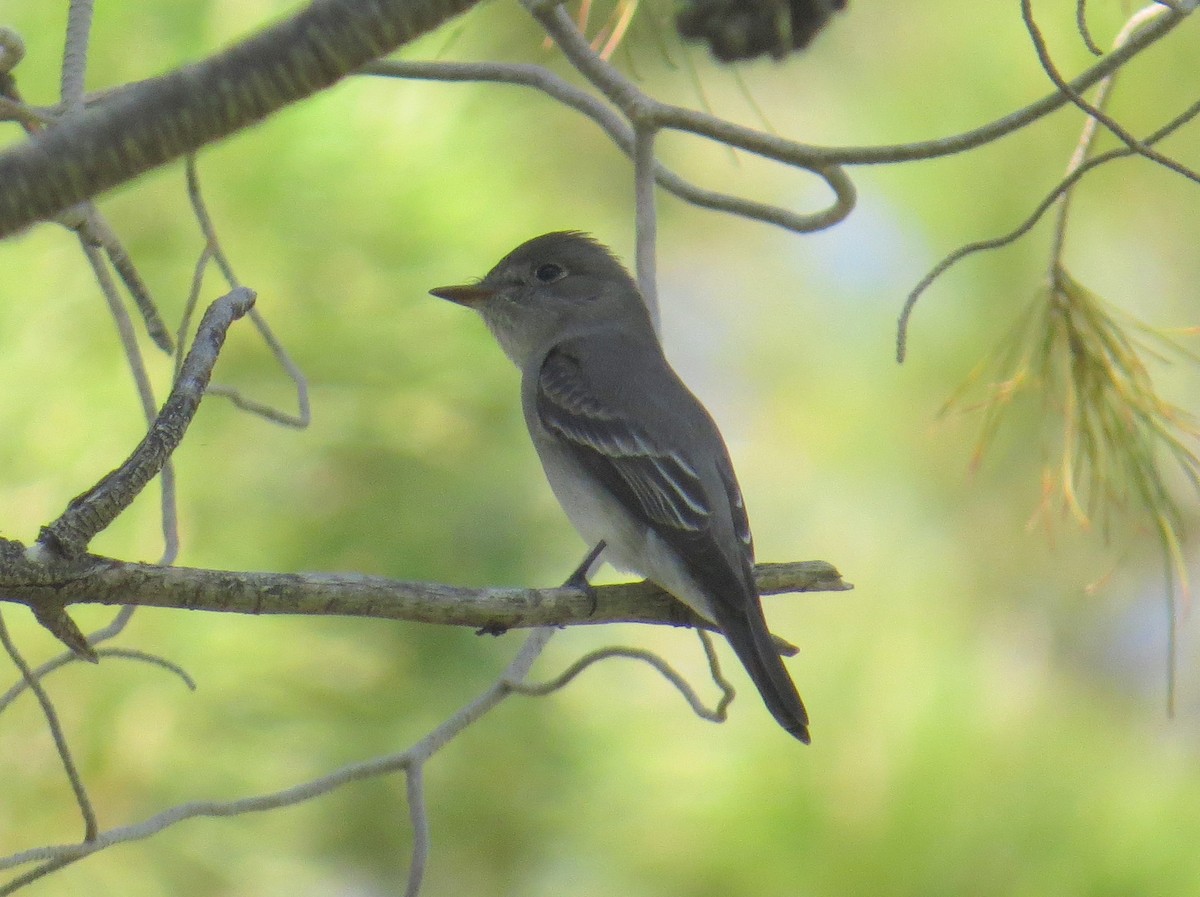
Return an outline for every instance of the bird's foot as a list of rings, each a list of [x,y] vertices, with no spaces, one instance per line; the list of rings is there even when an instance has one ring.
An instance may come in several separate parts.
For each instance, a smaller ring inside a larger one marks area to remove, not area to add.
[[[580,564],[564,582],[562,587],[576,589],[585,593],[589,600],[589,617],[595,614],[598,602],[596,588],[588,581],[588,575],[591,568],[605,548],[607,544],[602,540],[595,547],[591,549]]]

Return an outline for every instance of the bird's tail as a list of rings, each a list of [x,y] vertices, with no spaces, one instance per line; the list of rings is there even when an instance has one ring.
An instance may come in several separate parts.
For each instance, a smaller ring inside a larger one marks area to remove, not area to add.
[[[758,602],[754,600],[744,613],[730,615],[731,619],[717,621],[731,645],[752,679],[766,706],[777,721],[785,730],[805,744],[810,743],[807,713],[801,698],[785,667],[767,627]]]

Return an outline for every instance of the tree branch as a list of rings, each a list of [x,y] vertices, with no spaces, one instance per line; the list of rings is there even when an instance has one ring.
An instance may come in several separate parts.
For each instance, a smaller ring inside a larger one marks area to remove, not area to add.
[[[333,772],[272,793],[228,801],[194,801],[174,806],[139,822],[101,832],[95,838],[78,843],[36,847],[0,858],[0,871],[31,863],[43,864],[1,885],[0,897],[10,894],[26,884],[111,845],[148,838],[184,820],[199,817],[228,817],[293,805],[318,797],[352,782],[405,770],[411,773],[456,736],[514,693],[514,684],[523,682],[554,630],[543,628],[530,633],[519,651],[496,682],[406,750],[341,767]],[[413,864],[423,864],[427,844],[421,844],[427,821],[423,812],[420,817],[412,816],[415,827]],[[423,868],[415,868],[410,875],[408,893],[413,894]],[[413,798],[414,780],[409,776],[409,798]],[[421,783],[419,770],[414,784],[419,790]],[[424,811],[419,799],[416,811]]]
[[[450,82],[487,82],[528,86],[581,113],[596,123],[622,152],[634,160],[637,150],[636,130],[626,119],[624,113],[596,95],[576,86],[540,65],[525,63],[486,62],[455,62],[388,59],[369,63],[359,70],[359,74],[398,78]],[[654,178],[661,187],[680,199],[693,205],[775,225],[797,233],[805,233],[828,227],[848,214],[855,202],[854,185],[844,173],[834,168],[828,174],[836,199],[827,209],[814,213],[799,213],[786,208],[700,187],[683,178],[656,159],[654,163]],[[799,158],[809,149],[800,144],[791,144]],[[793,164],[790,158],[778,158],[784,164]]]
[[[182,439],[200,403],[229,326],[248,311],[255,301],[253,291],[239,287],[212,304],[202,320],[197,337],[182,366],[171,394],[144,438],[124,464],[103,478],[96,486],[72,500],[64,513],[51,524],[43,528],[34,551],[37,558],[45,559],[45,555],[71,556],[82,553],[93,537],[108,526],[133,500],[153,477],[158,474]]]
[[[957,135],[910,143],[873,146],[825,147],[822,151],[823,157],[831,164],[846,165],[872,165],[938,158],[970,150],[1007,136],[1070,103],[1070,96],[1057,90],[1037,101],[987,124]],[[1163,2],[1171,11],[1141,29],[1124,44],[1101,59],[1092,66],[1066,84],[1077,95],[1119,70],[1137,55],[1163,38],[1195,11],[1194,1],[1187,7],[1177,7]]]
[[[490,632],[519,628],[625,622],[712,627],[676,600],[649,582],[597,586],[595,612],[588,594],[575,588],[474,588],[398,580],[360,574],[239,572],[127,563],[91,554],[48,564],[28,559],[21,543],[0,538],[0,599],[22,603],[33,609],[81,604],[130,605],[251,614],[335,615],[466,626]],[[758,565],[756,579],[762,594],[851,589],[832,565],[818,561]]]

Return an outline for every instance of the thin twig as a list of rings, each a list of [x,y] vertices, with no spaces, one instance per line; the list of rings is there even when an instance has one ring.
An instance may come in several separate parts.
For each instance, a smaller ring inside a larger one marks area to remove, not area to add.
[[[414,761],[406,767],[406,795],[413,838],[408,879],[405,893],[406,897],[417,897],[423,880],[428,857],[430,841],[429,822],[424,798],[423,761]]]
[[[512,685],[524,679],[555,630],[541,627],[532,632],[497,681],[470,703],[463,707],[405,751],[347,765],[326,775],[268,794],[228,801],[194,801],[172,807],[139,822],[101,832],[93,839],[77,844],[51,845],[33,848],[0,858],[0,869],[9,869],[32,863],[48,862],[46,866],[21,876],[22,883],[48,871],[62,867],[115,844],[146,839],[186,819],[202,817],[227,817],[271,810],[300,803],[328,793],[349,783],[409,769],[427,759],[512,694]],[[13,881],[0,888],[0,897],[15,889]]]
[[[150,336],[163,351],[170,353],[172,349],[170,338],[150,294],[131,259],[118,238],[104,219],[91,204],[85,202],[76,207],[74,215],[68,213],[67,218],[82,240],[101,245],[129,291],[142,316]],[[90,33],[93,15],[93,0],[70,0],[61,77],[61,116],[70,116],[83,111],[85,95],[84,91]]]
[[[1086,48],[1097,57],[1103,56],[1104,52],[1093,38],[1087,20],[1087,0],[1076,0],[1076,19],[1077,29]]]
[[[1200,174],[1172,158],[1156,151],[1133,135],[1116,121],[1084,98],[1079,91],[1066,81],[1058,71],[1051,58],[1045,41],[1033,17],[1031,0],[1021,0],[1022,16],[1042,67],[1053,83],[1075,105],[1086,114],[1100,123],[1120,140],[1133,152],[1159,164],[1199,184]]]
[[[736,692],[732,684],[723,674],[711,635],[703,629],[697,629],[696,632],[704,650],[712,680],[721,692],[721,697],[713,712],[717,721],[725,721],[728,707],[735,697]]]
[[[553,39],[574,67],[622,111],[635,129],[649,127],[684,131],[776,161],[807,170],[824,180],[835,195],[834,202],[825,210],[808,216],[807,229],[816,230],[831,226],[844,218],[852,210],[855,197],[850,181],[835,163],[831,163],[823,149],[747,128],[702,112],[660,102],[642,91],[613,66],[594,55],[587,41],[561,6],[537,0],[524,0],[526,7]]]
[[[238,408],[285,426],[300,429],[306,428],[312,422],[307,379],[278,339],[258,309],[254,306],[249,313],[249,318],[278,365],[282,368],[293,384],[296,392],[297,412],[293,414],[245,397],[236,388],[214,384],[208,386],[207,393],[226,397]],[[185,166],[189,200],[206,241],[206,245],[197,264],[185,319],[180,328],[181,333],[185,331],[194,301],[193,296],[198,296],[201,287],[207,260],[211,256],[216,262],[231,290],[242,286],[221,243],[203,198],[195,156],[188,155]]]
[[[196,690],[196,684],[193,678],[180,666],[158,655],[134,649],[110,648],[98,648],[95,653],[99,657],[109,657],[136,661],[159,667],[173,673],[180,678],[191,692]],[[29,679],[23,678],[10,687],[0,698],[0,715],[13,703],[12,702],[28,689],[30,680],[40,681],[56,670],[79,659],[73,653],[65,652],[46,662],[31,671]],[[95,640],[89,639],[95,645]]]
[[[634,158],[636,141],[633,127],[616,111],[602,100],[540,66],[520,63],[475,62],[471,63],[414,61],[390,59],[371,63],[359,70],[361,74],[437,81],[505,83],[532,87],[592,119],[627,156]],[[673,195],[693,205],[775,225],[797,233],[806,233],[827,227],[844,217],[853,206],[855,198],[854,186],[842,171],[836,169],[826,174],[837,185],[835,191],[840,198],[826,210],[813,214],[801,214],[780,207],[698,187],[678,175],[657,161],[655,167],[657,183]]]
[[[94,809],[74,761],[55,708],[48,694],[11,639],[2,615],[0,615],[0,643],[20,673],[24,682],[37,698],[77,803],[84,821],[84,842],[94,841],[98,833],[98,825]]]
[[[634,159],[636,253],[637,277],[641,292],[656,331],[661,331],[661,316],[657,293],[656,270],[657,224],[655,193],[655,154],[654,143],[655,131],[651,128],[635,128],[636,137]]]
[[[831,163],[844,165],[883,164],[937,158],[977,148],[1020,130],[1070,102],[1069,96],[1061,90],[1056,91],[1022,108],[984,125],[959,134],[925,141],[869,147],[853,146],[823,148],[823,157]],[[1087,70],[1068,82],[1069,89],[1078,95],[1128,63],[1136,56],[1165,37],[1193,13],[1195,8],[1184,9],[1180,6],[1139,31],[1122,47],[1108,54]]]
[[[1069,213],[1074,190],[1069,188],[1060,197],[1050,252],[1049,270],[1052,275],[1062,264]],[[1078,143],[1067,166],[1067,176],[1085,162],[1090,152],[1099,127],[1099,119],[1087,115]],[[1166,8],[1157,4],[1150,4],[1131,16],[1114,39],[1114,49],[1122,46],[1136,30],[1148,21],[1166,12]],[[1101,111],[1105,109],[1119,72],[1115,72],[1099,83],[1094,101],[1095,108]],[[1084,16],[1085,0],[1079,0],[1079,15]]]
[[[0,886],[0,897],[7,897],[31,883],[70,864],[74,860],[58,858],[46,862]]]
[[[125,606],[118,611],[107,625],[86,635],[84,639],[88,645],[96,646],[121,634],[136,609],[132,606]],[[45,662],[32,671],[32,676],[39,681],[54,671],[70,663],[85,659],[72,650],[58,655]],[[0,713],[4,712],[11,703],[25,691],[28,686],[24,680],[18,680],[0,699]],[[194,683],[181,668],[175,668],[177,672],[194,688]],[[98,657],[108,653],[109,649],[98,649],[93,652]]]
[[[1041,201],[1024,221],[1007,234],[994,238],[973,242],[960,247],[945,257],[919,281],[906,298],[897,325],[897,361],[903,363],[906,356],[908,331],[912,314],[918,301],[927,289],[954,264],[973,254],[1002,247],[1016,241],[1031,230],[1060,197],[1091,171],[1114,160],[1134,156],[1134,151],[1126,147],[1112,150],[1092,157],[1062,179]],[[1200,114],[1200,101],[1198,101],[1142,141],[1145,146],[1152,146]]]
[[[560,674],[547,681],[535,683],[510,683],[510,688],[517,693],[529,696],[544,696],[562,689],[592,665],[611,658],[623,658],[641,661],[651,666],[671,684],[684,698],[697,716],[712,722],[724,722],[726,718],[725,708],[729,703],[724,696],[715,709],[709,709],[684,677],[659,655],[649,650],[623,646],[607,646],[589,652],[575,661]],[[728,696],[723,687],[722,692]]]
[[[162,319],[152,295],[123,244],[92,203],[85,203],[86,214],[83,238],[99,241],[113,267],[117,272],[139,312],[148,335],[158,348],[168,355],[175,350],[170,334]]]
[[[85,76],[88,56],[88,48],[93,12],[93,0],[70,0],[61,78],[61,101],[65,114],[71,114],[83,108]]]

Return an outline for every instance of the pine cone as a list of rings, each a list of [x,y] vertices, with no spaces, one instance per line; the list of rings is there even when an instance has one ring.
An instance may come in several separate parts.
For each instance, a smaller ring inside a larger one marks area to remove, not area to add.
[[[684,39],[707,41],[713,54],[724,62],[753,58],[768,53],[777,60],[805,47],[823,27],[835,11],[845,8],[847,0],[688,0],[676,17],[676,27]]]

